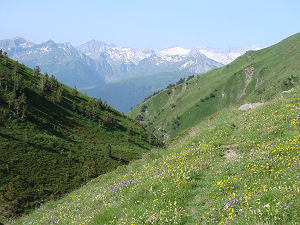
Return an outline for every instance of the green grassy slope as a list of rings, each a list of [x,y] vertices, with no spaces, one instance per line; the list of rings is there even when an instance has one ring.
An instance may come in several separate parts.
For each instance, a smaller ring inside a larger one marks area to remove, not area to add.
[[[131,160],[139,158],[141,155],[159,144],[156,138],[138,123],[99,100],[93,99],[56,81],[55,78],[40,74],[33,75],[34,71],[18,63],[1,54],[0,59],[0,216],[5,217],[12,217],[23,213],[41,204],[50,199],[55,199],[87,182],[92,178],[112,170],[121,165],[128,164]]]
[[[257,51],[250,51],[238,58],[233,62],[228,65],[201,75],[187,82],[165,90],[153,96],[143,103],[132,110],[128,115],[133,118],[137,118],[158,134],[166,138],[174,136],[185,129],[191,127],[204,118],[213,114],[227,107],[253,102],[263,102],[270,99],[283,90],[287,90],[299,84],[300,78],[300,32],[288,38],[273,46]]]
[[[246,112],[231,108],[223,110],[212,118],[201,121],[198,125],[185,131],[164,151],[154,150],[141,159],[110,173],[100,176],[81,188],[62,199],[45,205],[31,214],[16,221],[11,224],[159,224],[209,224],[213,223],[222,224],[300,224],[299,209],[300,201],[299,188],[300,160],[299,156],[300,144],[300,89],[296,88],[290,93],[277,95],[274,99],[255,109]]]

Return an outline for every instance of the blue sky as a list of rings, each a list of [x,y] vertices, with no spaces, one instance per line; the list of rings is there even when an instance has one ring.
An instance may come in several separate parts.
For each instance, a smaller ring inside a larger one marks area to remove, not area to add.
[[[300,0],[251,0],[247,1],[241,0],[204,0],[91,0],[51,0],[47,1],[35,0],[13,0],[7,1],[1,0],[0,17],[0,40],[17,36],[21,36],[38,43],[51,39],[57,42],[70,42],[75,46],[92,39],[128,47],[141,48],[145,47],[162,48],[179,45],[188,48],[199,46],[218,47],[240,47],[252,45],[269,46],[295,33],[300,32]]]

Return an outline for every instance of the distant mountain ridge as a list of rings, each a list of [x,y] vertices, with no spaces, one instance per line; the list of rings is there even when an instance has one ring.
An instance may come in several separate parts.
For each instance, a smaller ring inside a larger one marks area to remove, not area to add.
[[[138,49],[123,47],[94,40],[88,42],[79,46],[75,47],[68,43],[56,43],[52,40],[37,44],[20,37],[17,37],[12,39],[0,40],[0,48],[7,52],[10,57],[32,68],[39,65],[43,73],[47,71],[50,75],[54,74],[59,81],[73,87],[75,86],[96,98],[100,97],[119,110],[124,112],[128,112],[130,108],[140,103],[140,99],[143,99],[171,83],[177,82],[179,78],[188,76],[194,74],[200,74],[219,67],[240,55],[247,49],[227,49],[223,50],[203,48],[186,49],[180,46],[176,46],[160,50],[156,49]],[[147,76],[144,83],[138,82],[139,83],[134,90],[128,89],[130,85],[131,81],[121,82],[124,80],[128,80]],[[151,76],[155,76],[155,82],[148,82]],[[132,96],[139,95],[136,101],[132,102]],[[105,87],[107,83],[122,82],[115,85],[109,85]],[[123,96],[115,100],[116,95],[114,93],[118,91],[118,96]],[[117,91],[109,89],[119,87]],[[125,101],[129,105],[124,105]],[[93,90],[89,91],[92,86]]]
[[[174,47],[162,50],[150,49],[137,49],[120,47],[115,45],[109,45],[102,42],[92,40],[76,48],[96,61],[98,61],[102,56],[106,58],[112,69],[112,74],[105,78],[108,83],[134,77],[151,75],[164,72],[187,71],[191,73],[202,73],[221,66],[223,65],[213,60],[198,52],[198,54],[188,54],[190,50],[179,47]]]
[[[46,70],[47,72],[55,75],[58,79],[58,80],[71,86],[87,86],[96,83],[104,83],[103,74],[110,73],[110,67],[103,57],[102,61],[99,59],[97,63],[75,48],[69,43],[58,44],[51,40],[39,44],[35,44],[24,39],[17,37],[18,38],[4,40],[0,41],[0,48],[7,52],[9,56],[32,68],[39,65],[44,73]]]
[[[43,71],[47,71],[56,75],[59,80],[71,86],[85,87],[90,85],[108,83],[128,78],[164,72],[183,71],[187,71],[191,73],[202,73],[220,66],[233,60],[238,56],[242,54],[249,48],[241,49],[231,51],[230,49],[222,52],[215,49],[203,48],[185,49],[181,47],[177,46],[161,50],[153,49],[139,49],[127,48],[94,40],[88,42],[77,47],[73,47],[70,43],[56,43],[51,40],[38,44],[28,41],[21,37],[16,37],[11,39],[0,40],[0,48],[7,52],[9,56],[31,67],[40,66]]]

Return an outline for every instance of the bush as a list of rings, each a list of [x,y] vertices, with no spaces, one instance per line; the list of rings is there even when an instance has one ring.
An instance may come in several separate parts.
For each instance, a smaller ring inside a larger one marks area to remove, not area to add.
[[[143,112],[141,113],[145,112],[148,107],[147,105],[142,105],[141,110],[140,108],[140,112]]]

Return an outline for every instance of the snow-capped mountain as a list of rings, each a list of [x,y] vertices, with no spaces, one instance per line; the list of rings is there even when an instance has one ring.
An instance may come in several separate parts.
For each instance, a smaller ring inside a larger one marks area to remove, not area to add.
[[[105,57],[107,61],[110,65],[113,71],[111,76],[105,78],[107,82],[117,81],[126,78],[150,75],[157,73],[166,72],[183,71],[193,73],[202,73],[215,68],[222,66],[222,64],[208,58],[199,52],[196,54],[190,54],[192,50],[183,48],[178,46],[161,50],[153,49],[137,49],[120,47],[115,45],[110,45],[95,41],[94,39],[76,48],[98,62],[99,57]]]
[[[262,47],[254,46],[248,46],[250,47],[242,48],[216,48],[198,47],[194,49],[193,50],[193,51],[202,53],[203,54],[212,59],[225,65],[228,64],[234,60],[238,57],[244,54],[246,51],[251,50],[257,50],[262,49]]]
[[[104,77],[107,82],[111,82],[126,78],[131,75],[127,74],[133,71],[142,60],[149,57],[153,54],[153,50],[149,49],[139,49],[127,48],[114,45],[109,45],[98,41],[92,40],[88,42],[77,47],[77,49],[88,56],[93,60],[98,61],[101,57],[105,57],[105,58],[111,67],[112,71],[112,75]]]
[[[99,84],[104,83],[104,77],[111,72],[110,65],[106,62],[105,58],[100,59],[96,62],[75,48],[69,43],[56,43],[51,40],[39,44],[35,44],[24,39],[17,37],[18,38],[4,40],[0,41],[0,48],[7,52],[10,57],[28,66],[33,68],[37,65],[39,65],[42,72],[47,72],[56,76],[58,80],[71,86],[81,87],[95,84],[95,83]]]
[[[181,72],[196,74],[203,73],[221,66],[230,62],[242,54],[247,50],[252,49],[257,49],[257,47],[246,48],[242,49],[224,49],[202,48],[187,49],[177,46],[160,50],[156,49],[137,49],[108,44],[94,40],[90,41],[75,48],[69,43],[56,43],[51,40],[40,44],[36,44],[19,37],[8,39],[0,41],[0,48],[7,52],[9,56],[31,67],[40,66],[43,71],[54,75],[61,81],[71,86],[81,87],[104,83],[108,83],[129,78],[156,74],[157,73],[174,72],[183,71]]]

